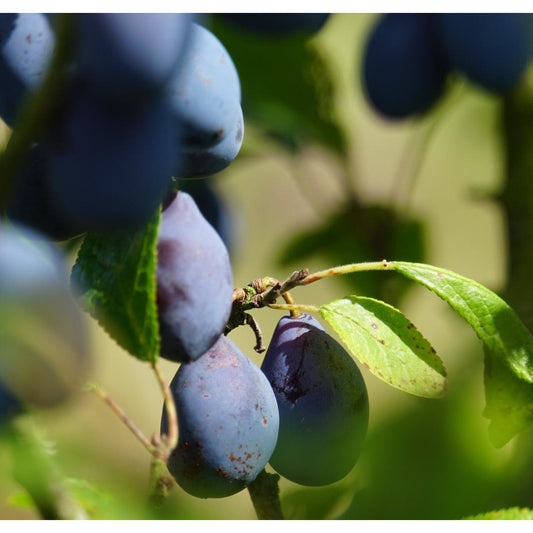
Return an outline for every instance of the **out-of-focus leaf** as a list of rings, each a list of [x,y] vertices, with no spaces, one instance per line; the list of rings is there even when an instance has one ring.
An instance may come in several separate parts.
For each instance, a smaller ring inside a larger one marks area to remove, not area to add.
[[[491,441],[495,446],[500,447],[504,445],[517,434],[523,430],[533,425],[533,385],[517,377],[499,357],[495,357],[490,351],[486,349],[485,356],[484,380],[486,405],[484,412],[484,416],[490,419],[489,434]]]
[[[353,489],[344,483],[336,483],[329,486],[322,487],[318,487],[312,490],[305,488],[288,491],[283,491],[281,495],[281,501],[285,519],[290,520],[326,520],[336,518],[335,514],[339,511],[339,506],[349,498]]]
[[[346,142],[344,133],[334,116],[335,87],[330,65],[311,38],[300,34],[272,39],[265,38],[253,33],[242,31],[218,17],[212,17],[209,27],[221,41],[234,61],[241,81],[243,110],[247,120],[254,121],[290,149],[296,149],[300,144],[311,141],[320,143],[341,155],[346,154]]]
[[[156,305],[156,244],[160,215],[159,210],[144,228],[136,232],[98,233],[87,234],[78,254],[71,276],[73,285],[77,291],[81,291],[81,301],[83,306],[101,325],[118,344],[136,358],[147,361],[156,361],[160,345]]]
[[[283,267],[295,265],[301,266],[308,259],[321,256],[329,265],[340,265],[363,261],[381,260],[388,257],[415,262],[423,262],[425,254],[424,226],[421,221],[401,215],[388,207],[376,206],[361,206],[350,203],[322,221],[316,226],[291,237],[282,245],[276,260]],[[412,284],[403,278],[394,276],[384,276],[378,272],[362,272],[355,276],[339,276],[335,278],[347,286],[350,291],[367,295],[396,305]]]
[[[501,298],[489,289],[478,283],[453,272],[428,265],[393,262],[389,264],[392,269],[425,286],[447,302],[458,314],[468,322],[484,345],[485,355],[485,377],[486,405],[485,414],[492,422],[489,434],[494,446],[502,446],[516,434],[533,423],[533,336],[510,306]]]
[[[441,397],[446,391],[446,372],[443,364],[430,344],[401,312],[386,303],[368,298],[352,296],[320,306],[320,312],[340,337],[353,357],[358,360],[376,376],[393,387],[416,396],[431,398]]]
[[[515,508],[503,509],[480,514],[464,518],[464,520],[533,520],[533,509],[513,507]]]

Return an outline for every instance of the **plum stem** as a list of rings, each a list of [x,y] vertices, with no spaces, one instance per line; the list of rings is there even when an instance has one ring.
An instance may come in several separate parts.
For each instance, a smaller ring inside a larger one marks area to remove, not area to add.
[[[253,482],[247,487],[258,519],[261,520],[280,520],[284,519],[281,508],[279,496],[279,487],[278,483],[280,478],[279,474],[272,474],[268,473],[263,469]]]
[[[165,437],[165,443],[168,447],[168,452],[172,451],[177,445],[178,439],[178,433],[177,412],[173,396],[167,383],[163,377],[156,363],[154,361],[151,366],[156,376],[164,397],[164,401],[167,415],[168,433]]]
[[[273,309],[282,310],[286,310],[290,311],[292,317],[300,316],[301,312],[305,312],[318,313],[320,312],[320,308],[316,306],[311,305],[297,304],[269,304],[268,307]]]

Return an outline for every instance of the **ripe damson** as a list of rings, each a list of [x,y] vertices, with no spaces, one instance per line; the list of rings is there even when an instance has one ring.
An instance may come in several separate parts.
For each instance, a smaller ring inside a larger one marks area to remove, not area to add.
[[[160,90],[181,62],[188,47],[192,20],[191,14],[185,13],[83,13],[76,15],[76,34],[77,42],[76,57],[80,76],[87,81],[91,88],[105,97],[121,101],[142,96],[148,92]]]
[[[473,82],[491,91],[502,93],[508,91],[517,83],[524,72],[529,60],[531,49],[530,25],[525,14],[517,13],[443,13],[438,16],[440,34],[444,49],[452,65]]]
[[[174,199],[163,211],[158,235],[157,252],[157,300],[162,356],[173,361],[190,361],[198,358],[212,346],[224,330],[231,311],[233,287],[233,274],[228,252],[221,238],[201,213],[191,196],[184,192],[178,192]]]
[[[45,237],[17,224],[0,224],[0,380],[21,403],[44,407],[49,407],[63,401],[78,390],[88,366],[88,342],[87,333],[80,309],[74,300],[68,287],[68,273],[61,254]]]
[[[159,99],[149,99],[141,105],[118,104],[107,107],[89,92],[80,89],[65,106],[65,112],[54,131],[48,133],[42,149],[46,152],[46,167],[45,176],[50,192],[50,199],[59,217],[74,226],[78,226],[90,231],[124,230],[137,229],[147,222],[159,206],[170,185],[176,158],[175,153],[178,135],[166,104]]]
[[[46,16],[40,13],[1,13],[0,18],[0,117],[12,127],[15,120],[21,104],[28,92],[37,89],[43,80],[52,56],[55,44],[55,36]]]
[[[241,352],[229,338],[221,336],[215,344],[196,361],[181,365],[170,385],[176,406],[179,429],[179,441],[169,458],[168,467],[177,482],[186,492],[201,498],[212,498],[229,496],[238,492],[250,484],[266,465],[276,444],[279,421],[277,404],[270,385],[261,370]],[[164,409],[161,427],[162,434],[167,432],[166,412]]]
[[[440,48],[434,14],[412,13],[389,13],[382,16],[372,29],[364,50],[362,78],[364,91],[373,108],[388,118],[399,119],[424,112],[436,101],[443,92],[448,71],[447,64]]]
[[[236,110],[240,105],[241,95],[240,80],[233,61],[223,45],[214,34],[199,24],[193,23],[189,47],[182,63],[175,72],[167,87],[167,94],[173,114],[183,131],[183,143],[186,148],[207,148],[218,143],[227,135],[234,131],[235,125]]]
[[[329,484],[339,480],[351,470],[359,457],[368,426],[368,399],[366,387],[360,372],[350,355],[322,327],[318,321],[305,313],[297,317],[282,317],[276,327],[261,367],[272,386],[278,403],[280,422],[278,441],[269,463],[281,475],[298,484],[312,486]]]

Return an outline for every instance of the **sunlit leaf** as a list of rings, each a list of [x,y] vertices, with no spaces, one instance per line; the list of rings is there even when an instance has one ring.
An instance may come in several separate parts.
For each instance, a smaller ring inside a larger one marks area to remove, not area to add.
[[[334,329],[347,347],[352,356],[357,359],[375,375],[393,387],[420,397],[436,398],[442,396],[446,390],[446,372],[443,364],[430,344],[401,312],[384,302],[364,297],[351,296],[321,306],[320,310],[322,315]]]
[[[533,510],[528,508],[521,508],[515,507],[513,508],[503,509],[480,514],[464,518],[466,520],[533,520]]]

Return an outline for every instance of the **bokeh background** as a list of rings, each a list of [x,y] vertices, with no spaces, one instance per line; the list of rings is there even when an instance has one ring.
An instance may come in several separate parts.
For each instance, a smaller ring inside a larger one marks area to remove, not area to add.
[[[235,284],[240,287],[266,274],[284,280],[294,269],[306,267],[312,271],[346,262],[388,259],[422,261],[456,271],[500,292],[505,285],[508,247],[503,213],[496,199],[503,185],[505,166],[501,115],[503,100],[460,79],[452,80],[437,108],[418,119],[390,122],[377,115],[367,102],[361,83],[361,60],[367,35],[378,14],[333,14],[318,35],[273,42],[265,38],[243,48],[243,36],[214,15],[201,19],[225,43],[241,75],[245,129],[242,151],[229,168],[207,179],[227,206]],[[484,418],[483,353],[475,334],[443,302],[424,289],[389,279],[394,274],[372,276],[353,275],[346,279],[329,279],[291,292],[297,303],[319,305],[349,294],[376,295],[400,308],[428,338],[448,367],[449,392],[443,400],[418,399],[391,388],[362,368],[369,392],[370,421],[368,438],[358,464],[344,480],[324,488],[304,488],[282,479],[280,486],[283,510],[290,519],[455,519],[504,507],[533,506],[533,432],[527,429],[499,450],[488,441],[488,420]],[[96,515],[105,518],[138,518],[148,490],[150,456],[97,396],[83,391],[69,403],[36,415],[42,432],[51,443],[60,470],[68,479],[88,481],[101,495]],[[103,387],[148,436],[159,429],[162,397],[149,365],[129,357],[89,317],[93,359],[90,379]],[[175,487],[163,509],[164,517],[199,519],[252,519],[256,516],[246,491],[222,500],[198,500]],[[10,478],[10,455],[0,447],[0,519],[36,519],[35,511],[24,506],[19,487]],[[262,356],[255,353],[252,330],[243,327],[231,332],[232,339],[259,365]],[[263,308],[254,313],[267,342],[282,312]],[[161,370],[170,381],[178,365],[161,360]],[[255,69],[263,70],[259,90],[253,80]],[[302,107],[293,113],[283,106],[296,100]],[[260,92],[273,98],[262,107],[258,104]],[[291,46],[300,51],[293,55],[282,52]],[[283,91],[293,94],[284,101]]]

